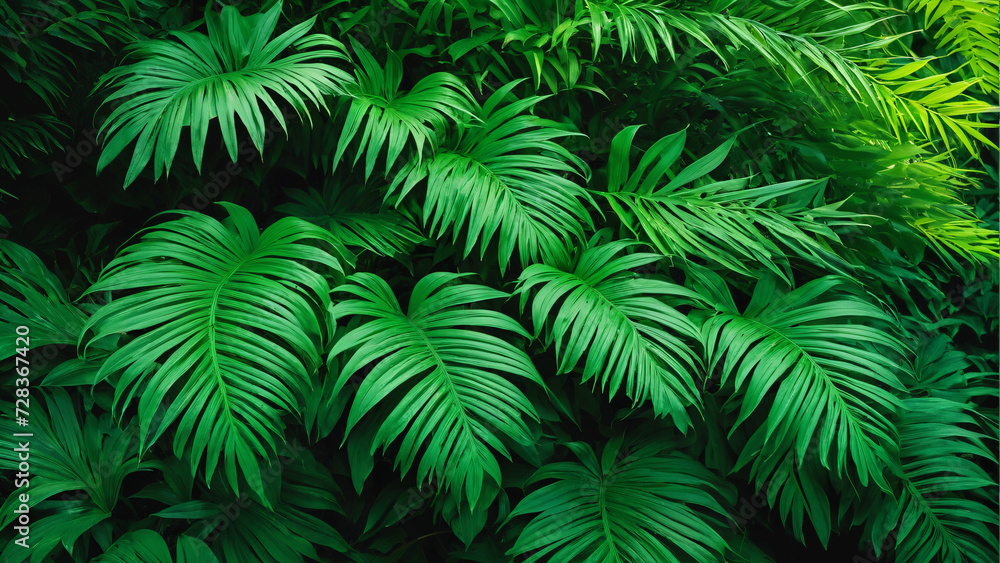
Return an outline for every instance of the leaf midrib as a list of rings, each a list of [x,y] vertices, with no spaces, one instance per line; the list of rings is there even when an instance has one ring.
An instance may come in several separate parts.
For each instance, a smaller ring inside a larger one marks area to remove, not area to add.
[[[208,337],[211,356],[211,363],[217,384],[221,391],[222,404],[226,414],[227,421],[232,425],[236,422],[234,418],[228,395],[228,385],[225,381],[218,357],[216,342],[216,320],[221,292],[229,281],[242,266],[250,260],[252,254],[245,254],[218,283],[213,293],[209,314]]]

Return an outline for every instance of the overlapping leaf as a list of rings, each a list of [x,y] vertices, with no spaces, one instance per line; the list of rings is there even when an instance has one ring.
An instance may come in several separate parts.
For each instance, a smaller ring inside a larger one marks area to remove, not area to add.
[[[233,204],[222,203],[231,216],[225,225],[200,213],[177,211],[183,217],[148,229],[141,240],[115,259],[88,293],[103,291],[130,291],[97,311],[86,327],[94,331],[87,344],[117,332],[134,333],[135,338],[115,351],[102,365],[97,382],[124,369],[116,383],[115,406],[119,412],[136,399],[144,448],[176,421],[173,448],[179,457],[187,454],[194,471],[204,456],[207,480],[211,479],[221,459],[227,482],[238,492],[240,475],[255,490],[262,490],[258,460],[272,458],[276,439],[283,435],[282,412],[297,412],[328,335],[329,282],[305,264],[314,263],[340,272],[340,262],[327,251],[307,242],[336,243],[327,231],[296,218],[284,218],[261,232],[247,210]],[[153,413],[162,404],[167,410],[152,429]]]
[[[884,547],[893,547],[897,560],[918,563],[946,562],[959,563],[990,560],[1000,547],[995,531],[998,523],[996,481],[976,463],[976,457],[996,466],[996,451],[985,442],[986,436],[974,430],[976,422],[968,407],[947,399],[931,397],[914,397],[904,400],[905,411],[897,425],[900,437],[903,475],[896,498],[886,495],[880,497],[862,512],[867,516],[867,527],[876,553],[881,554]]]
[[[722,386],[731,381],[738,395],[739,412],[734,429],[760,410],[761,420],[744,446],[735,467],[739,468],[753,460],[751,471],[760,483],[772,474],[787,453],[794,452],[796,464],[802,464],[810,443],[814,442],[819,462],[840,477],[850,468],[863,486],[871,481],[885,490],[888,486],[884,472],[898,464],[898,435],[889,417],[901,406],[896,394],[901,389],[893,356],[900,357],[906,352],[903,344],[884,330],[862,323],[893,322],[883,311],[851,293],[846,280],[831,276],[817,279],[787,293],[780,293],[772,277],[757,282],[751,301],[742,313],[738,310],[725,282],[717,275],[702,269],[692,269],[692,281],[700,295],[710,298],[713,311],[704,311],[703,341],[709,370],[720,369]]]
[[[849,272],[851,266],[830,250],[830,244],[839,244],[839,238],[830,228],[817,220],[832,221],[852,216],[837,210],[837,204],[809,208],[796,200],[780,206],[764,206],[786,196],[809,202],[825,183],[808,180],[798,180],[746,190],[747,179],[726,180],[688,187],[694,182],[708,175],[724,161],[735,140],[734,136],[710,153],[669,177],[670,169],[684,148],[686,129],[665,137],[649,147],[633,172],[629,155],[638,126],[629,126],[617,134],[613,142],[608,167],[608,190],[600,193],[605,196],[626,227],[636,234],[648,238],[661,253],[685,257],[698,257],[746,275],[762,267],[790,282],[791,271],[787,253],[777,241],[807,261],[836,272]]]
[[[534,407],[510,376],[546,387],[526,353],[503,339],[529,335],[511,318],[492,310],[470,307],[474,303],[508,296],[502,292],[479,285],[453,283],[464,275],[436,272],[423,277],[414,287],[405,312],[387,283],[373,274],[359,273],[349,277],[350,283],[337,289],[356,297],[336,304],[334,316],[363,316],[371,319],[339,339],[330,354],[331,360],[341,352],[356,349],[337,376],[336,395],[363,366],[374,364],[358,387],[347,421],[348,432],[357,426],[361,418],[377,407],[383,408],[369,454],[402,436],[396,460],[405,474],[420,457],[416,473],[418,483],[434,479],[446,490],[475,507],[486,490],[496,491],[502,479],[494,451],[511,458],[498,433],[526,445],[534,440],[523,418],[539,419]],[[386,397],[401,393],[398,403],[386,404]]]
[[[426,179],[427,191],[423,205],[424,221],[439,238],[450,228],[456,240],[463,230],[467,232],[464,253],[467,257],[479,242],[480,254],[484,255],[491,240],[498,235],[500,268],[505,270],[516,246],[522,265],[561,254],[569,243],[584,241],[584,226],[593,227],[590,215],[584,203],[594,203],[586,191],[568,176],[572,174],[589,177],[585,162],[554,141],[570,135],[551,121],[521,113],[544,98],[533,97],[500,105],[518,83],[512,82],[498,89],[486,102],[480,113],[482,124],[469,124],[462,127],[449,144],[424,163],[415,163],[403,174],[398,174],[389,191],[404,197],[418,183]]]
[[[14,476],[22,462],[27,461],[30,469],[25,472],[27,488],[20,484],[6,497],[0,517],[0,527],[6,528],[20,516],[14,510],[25,503],[29,508],[30,536],[27,549],[10,541],[0,555],[0,560],[41,562],[61,544],[71,550],[79,538],[88,543],[93,535],[101,536],[102,531],[94,528],[109,519],[118,504],[124,480],[129,475],[148,468],[139,458],[139,447],[134,426],[124,429],[117,428],[108,414],[98,417],[88,412],[81,421],[77,408],[67,392],[57,388],[46,394],[34,388],[32,394],[21,406],[28,414],[29,427],[18,426],[12,418],[0,420],[1,437],[0,468]],[[27,504],[19,498],[23,493],[29,496]],[[31,436],[16,436],[27,433]]]
[[[651,401],[654,411],[661,416],[670,415],[681,429],[691,422],[684,408],[701,404],[692,374],[697,372],[698,361],[688,343],[698,340],[698,330],[664,298],[681,303],[695,296],[683,287],[660,279],[636,276],[629,270],[660,260],[660,255],[639,252],[619,257],[620,252],[636,243],[621,240],[598,246],[596,236],[575,260],[531,265],[520,275],[517,291],[522,312],[529,300],[536,338],[543,332],[546,345],[554,343],[559,373],[567,373],[583,361],[582,375],[584,383],[593,378],[613,397],[621,388],[636,403]]]
[[[122,101],[99,130],[108,136],[98,164],[98,174],[131,142],[137,142],[125,179],[125,187],[132,183],[152,157],[154,164],[154,178],[169,169],[179,145],[182,128],[190,127],[192,153],[195,165],[201,169],[209,123],[217,118],[231,162],[238,160],[237,117],[249,136],[258,153],[262,153],[265,135],[265,107],[287,134],[285,116],[274,96],[292,107],[301,118],[311,120],[307,102],[326,111],[323,95],[342,93],[353,77],[326,61],[348,59],[340,42],[321,34],[306,35],[316,21],[314,17],[271,39],[281,13],[282,4],[279,0],[267,12],[243,17],[234,6],[225,6],[220,13],[207,11],[208,35],[191,31],[175,31],[176,40],[156,39],[135,44],[128,53],[136,62],[117,67],[105,75],[95,88],[111,87],[116,89],[104,102]],[[279,56],[289,47],[301,51],[284,57]]]
[[[726,543],[717,531],[727,515],[720,500],[732,504],[732,488],[699,463],[679,452],[665,452],[673,445],[661,436],[646,435],[643,440],[624,441],[620,436],[607,441],[599,458],[589,444],[573,442],[565,444],[580,461],[557,462],[541,467],[525,485],[554,480],[529,494],[515,506],[504,524],[521,515],[537,514],[518,535],[515,545],[508,552],[508,556],[525,556],[524,562],[570,563],[575,561],[630,562],[673,562],[690,559],[701,563],[720,561]]]
[[[365,178],[369,179],[384,146],[386,148],[385,165],[386,174],[396,163],[409,141],[416,150],[416,158],[419,163],[427,144],[433,149],[449,121],[456,121],[471,114],[471,94],[462,82],[452,74],[441,72],[425,76],[406,92],[399,91],[403,77],[401,56],[390,51],[385,68],[381,67],[367,50],[352,38],[352,47],[361,64],[356,70],[356,81],[347,87],[347,94],[351,97],[344,124],[337,143],[333,164],[335,169],[351,142],[361,130],[363,123],[365,127],[352,164],[365,157]]]

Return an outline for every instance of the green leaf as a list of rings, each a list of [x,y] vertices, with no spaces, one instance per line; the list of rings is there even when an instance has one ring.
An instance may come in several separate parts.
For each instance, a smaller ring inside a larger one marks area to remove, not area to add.
[[[137,143],[124,183],[126,187],[134,181],[150,159],[154,158],[154,178],[158,180],[162,172],[168,172],[178,147],[182,128],[191,127],[191,144],[194,163],[201,170],[209,121],[218,119],[230,160],[236,162],[239,143],[236,130],[236,117],[243,124],[258,153],[264,151],[265,107],[287,134],[285,118],[274,97],[275,93],[303,119],[311,121],[306,102],[326,111],[323,95],[344,93],[352,78],[348,73],[327,63],[325,59],[348,60],[342,43],[326,35],[306,35],[315,21],[315,16],[271,40],[283,5],[279,0],[266,13],[242,17],[235,6],[224,6],[221,13],[207,11],[208,36],[192,31],[174,31],[175,40],[153,39],[131,45],[127,56],[136,61],[115,68],[102,77],[95,88],[115,88],[103,103],[121,101],[101,127],[100,133],[107,136],[97,167],[98,174],[133,140]],[[290,47],[320,47],[279,58],[280,53]]]
[[[455,241],[461,232],[467,232],[463,256],[468,256],[479,242],[481,256],[485,256],[489,243],[498,235],[500,268],[505,271],[516,246],[522,264],[561,255],[568,244],[584,241],[584,227],[594,228],[585,204],[594,202],[584,189],[567,176],[571,174],[589,178],[589,171],[583,161],[554,141],[571,135],[552,121],[521,113],[544,98],[532,97],[502,105],[502,101],[519,82],[512,82],[500,88],[489,99],[479,114],[482,124],[463,124],[449,144],[423,163],[413,162],[405,174],[397,175],[390,188],[390,195],[398,190],[402,199],[420,182],[426,179],[427,191],[423,206],[423,220],[435,236],[442,237],[449,228]]]
[[[615,436],[605,445],[600,459],[589,445],[577,441],[565,444],[580,461],[568,461],[549,464],[536,471],[526,485],[550,481],[526,496],[512,511],[505,524],[522,515],[537,514],[519,533],[515,545],[508,552],[508,556],[525,556],[525,563],[540,561],[564,563],[586,559],[590,561],[680,561],[689,558],[700,563],[719,561],[727,544],[716,530],[725,526],[726,510],[722,507],[735,503],[734,489],[696,461],[677,451],[665,452],[674,445],[661,434],[639,434],[627,441]]]
[[[687,342],[697,342],[699,330],[671,305],[681,304],[696,296],[681,286],[660,279],[634,276],[629,270],[657,261],[662,256],[640,252],[618,257],[621,251],[635,243],[622,240],[600,246],[594,240],[571,262],[531,265],[519,276],[517,291],[522,312],[529,300],[536,338],[545,329],[544,344],[554,343],[559,373],[568,373],[584,360],[582,378],[585,383],[592,378],[613,397],[621,390],[637,404],[649,400],[658,416],[670,415],[682,431],[691,423],[685,407],[701,405],[692,373],[699,371],[699,361]]]
[[[240,473],[252,488],[260,493],[258,460],[273,457],[275,441],[283,436],[282,412],[297,413],[309,384],[309,373],[317,369],[324,341],[328,336],[329,284],[325,278],[305,265],[309,261],[341,274],[341,262],[326,250],[307,243],[329,244],[350,256],[326,231],[296,218],[285,218],[261,232],[247,210],[233,204],[222,204],[231,215],[226,225],[197,212],[176,211],[182,217],[147,229],[141,240],[125,249],[109,266],[87,294],[110,290],[132,292],[99,309],[85,327],[94,331],[85,346],[115,333],[145,331],[115,351],[101,367],[95,384],[124,369],[115,387],[115,407],[119,412],[137,399],[143,451],[176,421],[173,448],[177,456],[188,454],[193,471],[205,457],[205,477],[210,481],[221,458],[227,481],[237,492]],[[151,428],[154,410],[166,408],[157,428]]]
[[[436,480],[443,490],[476,506],[490,479],[494,488],[502,482],[495,451],[510,459],[507,449],[498,437],[502,434],[524,445],[535,441],[522,415],[538,420],[534,406],[508,376],[527,379],[546,389],[543,381],[525,352],[486,330],[499,332],[509,338],[528,335],[513,319],[495,311],[468,307],[474,303],[508,296],[504,293],[483,286],[453,283],[465,275],[436,272],[421,278],[412,291],[405,313],[386,281],[370,273],[357,273],[337,290],[355,296],[334,306],[334,317],[359,316],[371,318],[338,341],[330,353],[330,358],[356,348],[338,375],[336,390],[341,390],[355,373],[365,365],[373,365],[357,390],[347,421],[348,433],[371,411],[380,406],[379,429],[370,444],[369,454],[402,436],[395,462],[406,474],[420,457],[416,473],[417,482]]]

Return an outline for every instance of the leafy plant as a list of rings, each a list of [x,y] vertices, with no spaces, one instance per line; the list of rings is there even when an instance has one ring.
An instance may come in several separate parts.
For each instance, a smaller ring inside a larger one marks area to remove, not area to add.
[[[798,561],[982,562],[998,556],[998,261],[996,0],[858,2],[437,0],[210,2],[78,0],[60,2],[0,3],[5,121],[0,124],[0,166],[10,178],[0,191],[0,369],[1,482],[0,559],[7,561],[527,562]]]

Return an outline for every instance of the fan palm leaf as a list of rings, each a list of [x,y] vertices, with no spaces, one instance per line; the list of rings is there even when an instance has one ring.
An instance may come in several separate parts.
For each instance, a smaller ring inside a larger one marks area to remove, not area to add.
[[[390,195],[398,190],[402,199],[419,182],[426,180],[427,190],[423,206],[425,224],[440,238],[450,228],[455,239],[467,227],[464,256],[468,256],[479,242],[481,257],[495,235],[499,235],[499,257],[501,270],[505,270],[516,246],[522,265],[557,255],[572,241],[584,242],[584,226],[593,229],[593,224],[585,202],[594,205],[586,191],[567,176],[573,174],[589,179],[589,170],[584,162],[554,141],[570,135],[552,121],[521,113],[545,97],[531,97],[500,105],[520,80],[502,86],[488,99],[479,113],[481,123],[463,125],[454,137],[454,141],[423,163],[414,163],[406,173],[397,175],[390,188]]]
[[[114,68],[100,80],[94,90],[105,87],[115,88],[104,102],[122,101],[99,130],[107,138],[97,166],[98,174],[132,141],[137,141],[124,186],[130,185],[153,157],[155,179],[169,169],[177,150],[183,127],[190,127],[192,154],[195,165],[200,172],[210,120],[218,119],[231,162],[236,162],[238,147],[236,117],[242,123],[259,155],[263,148],[265,133],[265,106],[287,134],[287,124],[273,94],[293,108],[300,117],[311,119],[306,102],[326,110],[323,95],[342,93],[352,79],[348,73],[324,61],[347,59],[342,43],[322,34],[306,35],[315,23],[315,16],[270,40],[281,14],[282,3],[278,1],[267,12],[244,17],[232,6],[225,6],[219,14],[212,11],[206,13],[208,35],[191,31],[174,31],[177,41],[158,39],[141,42],[131,47],[129,55],[135,62]],[[301,51],[284,57],[278,56],[289,47]]]
[[[697,297],[687,289],[660,279],[636,276],[629,270],[660,260],[662,256],[648,253],[618,254],[636,242],[619,241],[598,245],[596,236],[575,260],[531,265],[520,276],[515,294],[519,295],[522,313],[530,298],[535,337],[541,335],[544,329],[546,347],[554,342],[559,374],[570,372],[583,360],[583,381],[594,379],[613,396],[624,386],[624,391],[636,404],[649,400],[658,416],[670,415],[682,430],[691,423],[684,408],[699,404],[698,393],[692,374],[699,371],[699,360],[685,341],[697,342],[699,330],[663,298],[681,302]]]
[[[211,479],[222,455],[227,482],[238,492],[238,475],[243,474],[253,490],[261,490],[259,458],[272,458],[276,441],[282,434],[281,412],[297,412],[304,393],[309,393],[309,373],[318,367],[324,339],[328,337],[329,284],[325,278],[303,264],[310,261],[340,272],[340,262],[327,251],[304,243],[311,241],[335,242],[327,231],[296,218],[284,218],[261,233],[248,211],[234,204],[222,203],[230,215],[227,225],[199,213],[178,211],[182,218],[148,229],[142,239],[113,260],[87,294],[108,290],[133,292],[102,307],[85,326],[94,331],[85,346],[118,332],[144,332],[116,350],[102,365],[95,384],[124,369],[115,387],[115,408],[120,410],[137,398],[142,444],[154,442],[172,422],[178,421],[173,446],[178,457],[188,453],[193,472],[205,456],[207,481]],[[156,431],[150,428],[154,409],[170,403]]]
[[[336,304],[334,317],[360,316],[371,318],[339,339],[330,354],[331,361],[342,352],[357,348],[341,369],[333,394],[337,394],[363,366],[374,364],[358,388],[347,421],[348,432],[357,426],[360,420],[394,391],[403,391],[399,401],[387,406],[370,446],[370,453],[402,436],[396,460],[406,474],[418,457],[418,450],[427,443],[415,474],[419,483],[434,479],[461,501],[463,491],[470,506],[476,507],[484,490],[494,490],[502,482],[499,465],[491,449],[510,459],[508,451],[497,435],[503,434],[525,445],[535,442],[522,416],[538,421],[534,406],[507,375],[526,379],[546,388],[527,354],[499,337],[472,327],[498,332],[508,338],[529,336],[516,321],[498,312],[470,307],[475,302],[507,297],[505,293],[478,285],[453,283],[466,275],[436,272],[421,278],[414,287],[405,313],[387,283],[373,274],[359,273],[349,277],[350,283],[337,289],[356,297]],[[488,505],[494,499],[490,496],[483,499]]]

